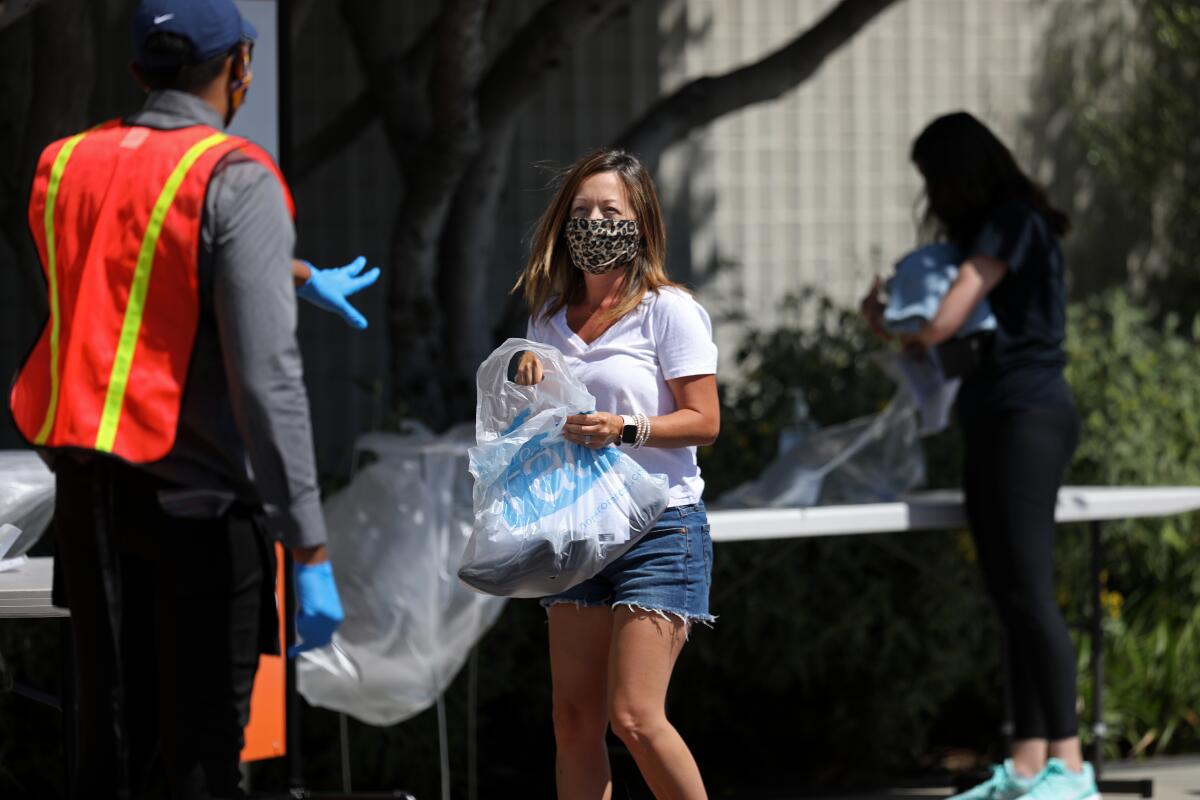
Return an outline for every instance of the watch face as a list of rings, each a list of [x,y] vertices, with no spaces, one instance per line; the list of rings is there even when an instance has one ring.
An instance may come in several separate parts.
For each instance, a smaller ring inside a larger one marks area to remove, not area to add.
[[[636,424],[630,424],[623,427],[622,436],[622,441],[625,443],[632,443],[636,441],[637,432],[637,428]]]

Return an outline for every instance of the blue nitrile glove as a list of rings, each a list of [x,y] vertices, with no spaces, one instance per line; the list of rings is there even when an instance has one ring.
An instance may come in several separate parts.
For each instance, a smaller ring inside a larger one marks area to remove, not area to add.
[[[294,567],[294,586],[297,611],[295,621],[297,643],[288,649],[288,656],[293,657],[302,652],[327,645],[344,617],[330,562],[325,561],[317,564],[307,565],[296,563]]]
[[[305,261],[311,271],[311,276],[297,291],[298,296],[319,307],[340,315],[352,326],[358,329],[365,329],[368,325],[366,318],[348,302],[346,298],[372,285],[378,278],[381,270],[374,268],[360,275],[367,263],[367,258],[360,256],[346,266],[322,270]]]

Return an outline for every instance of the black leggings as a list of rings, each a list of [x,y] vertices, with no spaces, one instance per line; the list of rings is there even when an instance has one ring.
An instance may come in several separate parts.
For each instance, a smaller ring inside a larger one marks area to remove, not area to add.
[[[1079,439],[1079,419],[1073,407],[1017,410],[988,415],[967,427],[964,478],[967,514],[987,588],[1005,627],[1009,647],[1008,662],[1015,739],[1045,738],[1054,741],[1077,735],[1075,651],[1057,601],[1053,576],[1054,517],[1057,494]]]

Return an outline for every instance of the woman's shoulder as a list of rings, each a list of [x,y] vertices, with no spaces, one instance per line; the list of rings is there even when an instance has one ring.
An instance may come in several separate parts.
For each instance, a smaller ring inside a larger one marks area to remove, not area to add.
[[[1021,197],[1008,197],[995,202],[980,219],[966,239],[959,242],[967,256],[980,253],[991,255],[987,251],[979,249],[989,242],[1045,239],[1054,236],[1049,223],[1032,203]]]
[[[535,334],[543,335],[553,327],[553,318],[564,310],[561,307],[552,313],[546,313],[555,307],[552,302],[548,302],[544,307],[530,312],[528,319],[528,329],[531,334]]]
[[[964,246],[964,256],[986,256],[1006,263],[1010,271],[1016,272],[1023,271],[1026,264],[1044,264],[1058,252],[1057,239],[1050,223],[1034,205],[1023,198],[1015,197],[998,201],[991,209]]]
[[[1030,228],[1043,235],[1052,233],[1049,222],[1031,202],[1021,197],[1008,197],[995,204],[984,220],[983,226],[1010,232],[1017,232]]]
[[[660,286],[657,291],[647,291],[645,301],[658,313],[683,313],[693,312],[696,308],[703,312],[703,307],[690,291],[681,286],[675,285]]]
[[[655,292],[648,292],[648,302],[647,308],[652,324],[659,330],[680,328],[686,330],[698,325],[710,330],[712,326],[710,315],[692,293],[680,286],[662,286]]]

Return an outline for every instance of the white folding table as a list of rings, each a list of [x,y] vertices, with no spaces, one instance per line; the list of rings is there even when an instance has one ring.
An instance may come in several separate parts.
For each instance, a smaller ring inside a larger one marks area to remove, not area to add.
[[[966,526],[961,491],[939,490],[908,495],[899,501],[852,505],[817,506],[806,508],[762,508],[738,510],[711,510],[708,515],[714,542],[750,541],[781,538],[811,537],[961,528]],[[1200,509],[1200,487],[1062,487],[1058,497],[1056,519],[1059,523],[1087,522],[1167,516]]]
[[[51,603],[51,591],[53,564],[53,559],[46,557],[28,559],[25,564],[15,570],[0,573],[0,618],[30,618],[67,617],[70,613],[64,609],[54,607]]]

